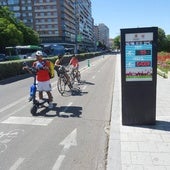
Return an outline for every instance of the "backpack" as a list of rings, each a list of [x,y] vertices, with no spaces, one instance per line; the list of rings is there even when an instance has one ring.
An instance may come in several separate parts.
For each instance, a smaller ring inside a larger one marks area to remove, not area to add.
[[[55,73],[54,66],[53,62],[49,61],[50,65],[49,70],[50,79],[54,78],[55,77]]]

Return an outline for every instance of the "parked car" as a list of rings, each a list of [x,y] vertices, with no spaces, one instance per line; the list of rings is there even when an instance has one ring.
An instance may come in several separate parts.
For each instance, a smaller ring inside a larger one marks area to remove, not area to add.
[[[0,63],[2,61],[6,61],[6,57],[5,54],[0,54]]]

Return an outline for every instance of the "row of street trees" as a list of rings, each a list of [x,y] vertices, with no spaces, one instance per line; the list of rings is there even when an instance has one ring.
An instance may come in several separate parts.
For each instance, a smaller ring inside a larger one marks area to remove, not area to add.
[[[19,20],[16,19],[13,13],[9,11],[8,7],[4,7],[0,6],[0,53],[4,52],[5,47],[7,46],[26,45],[30,44],[31,45],[35,45],[40,43],[40,41],[38,33],[25,25],[24,23]]]
[[[162,28],[158,28],[158,52],[164,51],[166,52],[170,52],[170,35],[166,35],[164,30]],[[113,41],[113,47],[111,48],[116,49],[120,49],[120,36],[116,36]]]

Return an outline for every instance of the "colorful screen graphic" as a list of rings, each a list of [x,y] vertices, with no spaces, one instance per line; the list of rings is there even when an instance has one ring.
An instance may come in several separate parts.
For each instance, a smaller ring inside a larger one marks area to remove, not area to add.
[[[153,37],[153,33],[136,33],[132,34],[126,34],[125,41],[126,41],[125,50],[125,54],[126,74],[126,81],[152,81],[153,68],[152,65],[152,47]]]

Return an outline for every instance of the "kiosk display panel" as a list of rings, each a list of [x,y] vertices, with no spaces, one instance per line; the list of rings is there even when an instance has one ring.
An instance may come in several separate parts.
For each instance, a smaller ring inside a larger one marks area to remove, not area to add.
[[[146,125],[155,124],[156,116],[156,91],[157,69],[157,49],[158,27],[145,27],[143,28],[133,28],[121,29],[121,76],[122,98],[122,125]]]

